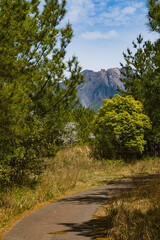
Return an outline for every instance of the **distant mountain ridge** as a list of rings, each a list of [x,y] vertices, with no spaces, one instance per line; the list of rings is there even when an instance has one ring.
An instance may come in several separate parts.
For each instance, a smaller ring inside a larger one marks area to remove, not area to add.
[[[119,88],[124,90],[124,85],[120,80],[121,76],[121,72],[119,68],[111,68],[107,70],[103,69],[99,70],[101,71],[95,72],[91,70],[85,70],[81,73],[85,76],[85,82],[79,85],[77,89],[78,89],[78,96],[80,97],[82,105],[86,107],[90,106],[92,109],[96,110],[102,105],[103,99],[109,99],[111,95],[112,97],[116,94],[120,94],[117,90],[117,86],[119,86]]]

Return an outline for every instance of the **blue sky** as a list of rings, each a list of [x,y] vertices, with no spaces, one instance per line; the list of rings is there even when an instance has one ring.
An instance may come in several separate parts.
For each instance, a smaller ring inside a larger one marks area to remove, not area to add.
[[[157,35],[149,31],[146,25],[147,20],[146,13],[147,15],[146,0],[68,0],[67,5],[67,13],[65,17],[65,21],[69,20],[72,25],[74,32],[74,37],[72,41],[68,47],[67,54],[67,58],[75,54],[78,58],[79,62],[83,69],[88,69],[96,71],[103,69],[107,69],[113,67],[120,67],[120,62],[123,62],[123,57],[122,52],[128,48],[126,47],[132,48],[132,41],[141,33],[145,40],[149,39],[153,41],[157,39]]]

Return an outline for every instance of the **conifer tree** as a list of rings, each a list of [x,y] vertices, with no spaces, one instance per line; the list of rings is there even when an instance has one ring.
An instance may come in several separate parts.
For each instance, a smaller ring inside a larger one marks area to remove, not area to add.
[[[160,104],[160,84],[158,80],[158,72],[159,66],[158,57],[160,53],[160,49],[157,43],[152,44],[149,40],[144,42],[142,37],[140,34],[136,41],[138,42],[133,42],[133,48],[137,51],[133,54],[130,49],[127,49],[127,53],[123,53],[124,58],[125,60],[125,64],[121,64],[122,68],[122,73],[123,77],[120,81],[124,82],[126,91],[118,90],[125,95],[132,95],[136,99],[141,101],[144,105],[146,114],[148,114],[153,122],[158,126],[160,122],[159,118],[160,114],[159,108]]]
[[[156,154],[160,154],[160,119],[160,38],[152,44],[149,40],[144,42],[142,37],[140,34],[136,41],[138,42],[133,42],[133,48],[137,51],[133,54],[130,49],[127,49],[127,53],[123,53],[124,58],[126,63],[121,65],[123,69],[122,73],[123,77],[121,80],[124,82],[125,86],[126,92],[124,92],[119,89],[124,95],[132,94],[134,98],[141,101],[144,105],[145,111],[150,118],[153,124],[152,133],[148,137],[148,148],[150,152]],[[148,15],[149,19],[148,24],[151,30],[160,33],[159,26],[160,28],[160,5],[159,1],[155,0],[148,0]]]
[[[82,144],[91,142],[91,138],[93,134],[93,124],[92,124],[95,114],[94,110],[88,107],[86,108],[81,105],[80,105],[76,108],[75,108],[72,114],[73,116],[73,121],[75,122],[76,126],[77,136],[77,140]]]
[[[149,8],[148,15],[148,21],[149,19],[148,25],[152,31],[156,31],[156,32],[160,33],[160,4],[159,0],[148,0],[147,2],[148,10]]]
[[[59,121],[59,128],[65,119],[63,117],[67,109],[77,104],[78,100],[76,93],[76,88],[83,80],[78,62],[75,56],[67,61],[65,59],[66,49],[73,36],[73,31],[69,22],[63,27],[62,21],[66,12],[65,6],[67,1],[49,0],[45,0],[42,8],[40,4],[40,0],[0,0],[0,114],[0,167],[10,172],[10,176],[16,176],[19,180],[25,173],[36,172],[39,168],[37,164],[40,162],[40,158],[47,147],[55,142],[55,131],[57,135],[56,126]],[[0,179],[4,179],[3,174],[0,174]]]

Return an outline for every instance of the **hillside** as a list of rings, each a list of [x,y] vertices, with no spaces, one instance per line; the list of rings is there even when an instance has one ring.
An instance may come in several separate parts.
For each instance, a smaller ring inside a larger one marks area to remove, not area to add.
[[[80,97],[82,105],[86,107],[90,106],[92,108],[96,110],[102,105],[102,101],[107,98],[108,99],[116,94],[120,94],[117,90],[117,85],[122,89],[124,89],[124,86],[120,79],[121,76],[120,69],[116,68],[112,68],[107,70],[103,69],[97,72],[95,72],[91,70],[85,70],[81,73],[85,76],[86,81],[78,86],[78,96]]]

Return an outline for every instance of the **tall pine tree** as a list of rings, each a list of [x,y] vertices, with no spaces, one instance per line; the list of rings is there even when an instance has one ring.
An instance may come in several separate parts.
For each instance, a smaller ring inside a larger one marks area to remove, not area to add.
[[[69,61],[65,61],[66,49],[73,36],[73,30],[68,22],[64,27],[61,23],[65,15],[66,11],[65,6],[67,1],[49,0],[45,0],[42,9],[40,4],[40,0],[0,0],[0,134],[0,164],[1,170],[0,177],[0,181],[4,181],[4,179],[15,181],[20,180],[25,174],[36,173],[39,169],[40,157],[43,157],[43,153],[48,147],[54,144],[58,133],[57,124],[60,129],[64,121],[64,116],[68,108],[72,108],[78,102],[76,86],[83,81],[83,76],[80,74],[81,70],[76,57],[72,57]],[[10,177],[5,177],[8,172]]]
[[[153,128],[151,134],[147,137],[148,141],[148,150],[153,154],[160,154],[160,119],[160,39],[159,39],[153,43],[149,41],[144,42],[142,37],[140,34],[136,41],[138,42],[133,42],[133,47],[136,53],[132,53],[130,49],[127,49],[127,53],[123,53],[124,58],[126,62],[125,64],[121,64],[123,71],[122,70],[123,78],[121,79],[125,85],[126,92],[122,92],[125,95],[131,94],[136,99],[141,101],[144,105],[146,114],[149,116],[153,124]],[[151,30],[160,33],[159,29],[160,25],[160,5],[159,1],[155,0],[148,0],[148,24]]]

